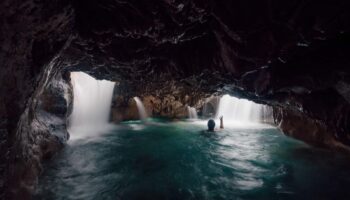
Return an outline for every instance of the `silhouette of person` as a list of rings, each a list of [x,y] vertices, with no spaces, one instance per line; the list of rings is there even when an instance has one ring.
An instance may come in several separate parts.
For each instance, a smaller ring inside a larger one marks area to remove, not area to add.
[[[213,119],[209,119],[207,124],[208,128],[208,131],[214,131],[215,125],[216,125],[214,120]]]

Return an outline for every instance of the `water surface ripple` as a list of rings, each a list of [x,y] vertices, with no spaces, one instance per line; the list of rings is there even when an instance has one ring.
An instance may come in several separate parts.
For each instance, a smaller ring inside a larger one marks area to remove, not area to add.
[[[95,137],[70,141],[66,148],[53,159],[46,164],[44,173],[39,180],[39,186],[34,199],[66,200],[131,199],[163,199],[267,199],[350,199],[350,167],[349,156],[313,148],[284,136],[275,128],[263,126],[255,127],[228,127],[221,131],[210,134],[204,131],[205,123],[188,122],[160,123],[147,125],[143,125],[138,122],[128,122],[115,127],[112,131]]]

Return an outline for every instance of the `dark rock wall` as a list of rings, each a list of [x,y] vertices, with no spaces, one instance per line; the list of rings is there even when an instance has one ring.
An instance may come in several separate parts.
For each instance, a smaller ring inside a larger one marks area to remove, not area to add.
[[[67,125],[67,119],[71,112],[73,99],[72,98],[72,89],[67,76],[63,79],[56,61],[57,57],[49,64],[41,77],[37,88],[28,102],[28,106],[24,111],[19,120],[12,147],[9,153],[9,162],[7,168],[7,182],[6,186],[7,190],[6,198],[11,199],[27,199],[34,190],[37,183],[39,174],[42,170],[42,161],[51,158],[56,152],[62,148],[64,143],[68,140],[69,135],[66,129]]]
[[[345,146],[349,146],[350,137],[349,139],[350,123],[349,119],[350,113],[350,106],[346,99],[334,89],[327,89],[329,90],[324,90],[312,92],[310,94],[291,97],[286,100],[286,106],[279,107],[274,109],[275,117],[277,123],[284,122],[281,124],[294,123],[293,121],[297,121],[293,128],[295,130],[310,129],[315,128],[315,130],[323,129],[323,135],[328,135],[327,137],[323,136],[315,135],[308,131],[300,131],[297,138],[307,142],[329,147],[333,147],[334,141],[337,141]],[[312,121],[313,125],[309,127],[305,124],[299,123],[300,119],[305,119],[305,121]],[[289,131],[287,127],[281,129],[288,133]],[[291,120],[295,118],[289,116],[298,116],[298,120]],[[332,142],[327,141],[330,137]],[[304,139],[309,137],[309,139]]]
[[[31,171],[32,169],[36,170],[40,166],[36,166],[39,162],[37,149],[44,144],[40,138],[49,138],[50,136],[39,130],[40,123],[33,118],[35,107],[34,97],[44,88],[47,81],[50,77],[51,71],[57,70],[58,59],[53,60],[54,57],[58,55],[61,49],[66,45],[71,33],[72,25],[74,14],[72,7],[65,1],[4,0],[0,2],[0,66],[0,131],[1,135],[0,150],[0,199],[25,199],[24,190],[31,190],[36,179],[37,172]],[[19,179],[23,180],[22,188],[14,190],[6,194],[2,191],[19,187]],[[35,157],[27,156],[31,154],[36,155]],[[56,148],[47,145],[47,148]],[[13,194],[17,195],[15,198]]]
[[[276,108],[275,107],[274,112],[275,122],[285,135],[292,137],[305,142],[311,145],[325,148],[324,147],[342,151],[350,152],[349,146],[345,145],[337,138],[337,131],[328,126],[323,121],[319,120],[309,117],[301,112],[296,110]]]

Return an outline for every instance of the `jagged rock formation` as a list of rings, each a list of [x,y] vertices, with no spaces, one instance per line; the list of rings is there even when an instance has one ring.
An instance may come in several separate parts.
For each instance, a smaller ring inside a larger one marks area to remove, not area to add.
[[[200,111],[200,115],[207,118],[211,118],[215,117],[216,113],[219,108],[220,98],[220,96],[212,96],[204,100],[202,108]]]
[[[349,147],[339,142],[337,138],[336,139],[337,132],[331,129],[321,121],[307,116],[303,115],[303,113],[299,111],[284,109],[276,108],[274,109],[275,121],[276,123],[285,134],[291,137],[298,139],[315,146],[324,147],[331,147],[338,150],[343,150],[350,151]]]
[[[62,74],[58,73],[51,79],[45,79],[40,81],[40,86],[30,100],[29,105],[24,112],[21,117],[17,132],[16,140],[14,142],[14,149],[11,153],[7,174],[8,176],[7,185],[11,190],[10,192],[14,194],[16,198],[25,199],[33,192],[37,183],[39,174],[42,170],[42,160],[51,158],[57,151],[61,149],[69,137],[67,130],[67,117],[71,114],[73,101],[72,88],[69,81],[69,75],[62,79]]]
[[[298,113],[299,116],[314,120],[327,129],[325,133],[344,145],[349,145],[350,61],[350,24],[349,1],[345,0],[306,1],[302,0],[293,0],[286,2],[275,0],[251,1],[181,0],[138,0],[122,1],[102,0],[76,1],[62,0],[49,1],[39,0],[3,0],[0,4],[0,63],[0,191],[7,191],[6,196],[1,194],[0,198],[13,199],[23,199],[34,185],[31,181],[38,173],[40,167],[32,162],[39,163],[45,150],[39,148],[41,141],[50,140],[54,136],[49,129],[42,131],[35,114],[40,96],[53,78],[60,74],[75,70],[87,72],[97,78],[107,79],[133,86],[129,90],[131,96],[143,96],[152,95],[162,100],[167,94],[162,92],[157,95],[156,91],[165,91],[176,98],[183,99],[171,86],[176,86],[182,94],[197,95],[203,99],[211,95],[227,93],[275,106],[287,112]],[[288,133],[290,125],[281,127]],[[287,121],[297,118],[283,117]],[[137,95],[131,94],[134,87]]]
[[[188,118],[188,112],[187,105],[189,104],[183,104],[187,101],[181,99],[177,99],[177,96],[169,95],[159,97],[150,95],[141,98],[142,102],[149,117],[162,117],[172,119],[183,119]],[[136,103],[133,99],[128,99],[126,100],[121,96],[117,94],[114,99],[112,109],[112,121],[117,123],[121,121],[128,120],[136,120],[140,118],[138,112],[137,108]]]
[[[170,81],[172,82],[167,82],[162,86],[151,83],[146,86],[142,85],[122,83],[115,85],[112,103],[112,122],[119,122],[123,120],[134,120],[139,118],[137,107],[133,97],[138,96],[140,97],[145,107],[147,114],[151,117],[180,118],[184,118],[188,117],[187,105],[191,105],[199,109],[203,106],[204,101],[202,100],[208,95],[204,92],[198,91],[194,91],[187,85]]]

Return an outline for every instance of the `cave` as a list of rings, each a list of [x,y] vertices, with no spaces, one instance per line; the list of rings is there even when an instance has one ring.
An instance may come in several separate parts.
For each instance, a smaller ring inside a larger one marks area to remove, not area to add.
[[[346,0],[292,0],[288,1],[266,0],[257,1],[229,0],[85,0],[3,0],[0,4],[0,62],[0,199],[257,199],[349,199],[350,171],[350,36],[350,2]],[[213,118],[218,129],[223,114],[224,129],[208,136],[206,132],[208,119]],[[84,130],[75,127],[80,121],[84,122]],[[229,121],[240,121],[238,127]],[[79,89],[85,92],[77,97]]]

